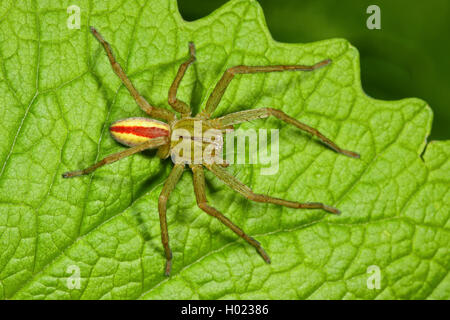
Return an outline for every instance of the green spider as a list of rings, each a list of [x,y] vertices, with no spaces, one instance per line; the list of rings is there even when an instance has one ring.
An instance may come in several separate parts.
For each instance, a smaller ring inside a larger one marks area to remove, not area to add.
[[[181,129],[186,130],[192,139],[188,142],[193,145],[196,140],[201,142],[202,151],[212,142],[203,140],[202,135],[209,129],[225,130],[237,124],[261,118],[273,116],[315,136],[336,152],[358,159],[360,154],[342,149],[315,129],[287,115],[283,111],[270,108],[248,110],[232,113],[212,120],[211,115],[221,100],[229,84],[236,74],[245,74],[290,71],[311,71],[332,63],[330,59],[325,60],[311,66],[296,65],[250,66],[240,65],[227,69],[213,90],[206,103],[204,110],[194,117],[191,116],[191,109],[187,104],[177,98],[177,89],[187,69],[196,59],[194,43],[189,43],[190,58],[180,65],[176,76],[169,90],[168,103],[181,117],[166,109],[151,106],[138,92],[114,57],[110,45],[98,32],[95,28],[91,27],[91,31],[104,48],[114,71],[129,91],[139,106],[150,116],[167,121],[164,122],[148,118],[130,118],[117,121],[111,125],[110,132],[114,139],[130,148],[108,156],[95,164],[83,170],[67,172],[63,174],[64,179],[88,174],[102,166],[111,163],[147,149],[158,148],[157,154],[160,158],[165,159],[172,155],[174,166],[163,186],[158,203],[162,242],[165,252],[166,259],[165,274],[170,275],[172,260],[172,253],[170,248],[166,215],[166,205],[170,194],[174,189],[186,166],[186,161],[177,161],[177,156],[173,156],[174,151],[180,142],[179,136],[175,140],[171,133]],[[268,255],[257,241],[248,235],[220,212],[208,204],[205,192],[205,179],[203,167],[205,167],[232,189],[238,192],[248,199],[259,202],[276,204],[292,208],[322,209],[331,213],[339,213],[339,209],[317,202],[302,203],[254,193],[250,188],[228,173],[224,168],[227,164],[201,160],[198,164],[193,158],[188,164],[193,173],[194,190],[198,207],[211,216],[216,218],[255,248],[265,261],[270,264],[270,259]],[[197,135],[194,129],[196,122],[201,122],[202,137]],[[219,146],[220,150],[223,146],[223,141],[218,140]]]

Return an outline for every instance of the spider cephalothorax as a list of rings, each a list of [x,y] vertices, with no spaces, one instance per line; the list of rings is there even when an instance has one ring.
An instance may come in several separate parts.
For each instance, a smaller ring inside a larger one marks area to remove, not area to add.
[[[313,135],[336,152],[355,158],[360,158],[357,153],[342,149],[315,129],[287,115],[280,110],[269,108],[247,110],[233,113],[217,118],[212,119],[210,115],[214,112],[231,80],[238,74],[291,71],[311,71],[329,64],[331,60],[327,59],[311,66],[297,65],[253,66],[236,66],[226,70],[209,97],[203,111],[193,118],[190,107],[184,102],[176,98],[178,87],[187,69],[195,60],[195,48],[193,43],[189,43],[190,58],[181,65],[169,90],[168,103],[180,116],[168,110],[151,106],[138,92],[115,59],[110,46],[97,31],[91,26],[92,33],[103,46],[113,69],[141,108],[152,117],[164,120],[164,122],[148,118],[130,118],[117,121],[111,125],[110,132],[114,139],[130,148],[111,155],[86,169],[64,173],[62,177],[67,178],[88,174],[102,166],[147,149],[158,148],[157,154],[162,160],[171,156],[174,166],[164,185],[158,201],[162,241],[166,257],[165,275],[169,275],[172,261],[172,253],[170,248],[166,218],[166,206],[168,198],[188,164],[193,173],[194,189],[198,206],[208,214],[216,218],[255,248],[266,262],[270,264],[270,259],[259,243],[247,234],[207,202],[205,191],[205,180],[203,168],[205,167],[231,188],[253,201],[271,203],[293,208],[322,209],[331,213],[339,213],[338,209],[321,203],[313,202],[300,203],[255,193],[223,168],[227,165],[218,157],[224,144],[220,133],[236,124],[261,118],[273,116]],[[189,147],[181,148],[183,143]]]

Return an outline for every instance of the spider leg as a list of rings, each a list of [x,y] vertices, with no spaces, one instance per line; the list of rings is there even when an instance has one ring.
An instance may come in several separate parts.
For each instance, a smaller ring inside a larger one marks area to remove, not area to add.
[[[110,45],[101,35],[94,27],[90,27],[92,33],[95,37],[103,46],[107,55],[113,70],[128,90],[142,110],[151,116],[168,121],[174,120],[175,116],[173,113],[168,110],[161,108],[151,106],[145,99],[145,98],[141,96],[123,70],[120,65],[116,60],[113,53]]]
[[[315,136],[326,145],[330,148],[337,152],[353,158],[360,158],[359,154],[355,152],[342,149],[332,141],[326,137],[320,132],[316,129],[309,126],[291,117],[282,111],[277,109],[267,108],[262,108],[256,109],[242,111],[229,114],[219,118],[214,119],[216,125],[219,125],[219,128],[225,127],[231,125],[266,117],[273,116],[283,121],[311,134],[311,135]]]
[[[318,202],[313,202],[301,203],[273,197],[261,194],[257,194],[253,192],[250,188],[241,182],[236,178],[230,174],[223,168],[215,164],[209,165],[205,164],[208,170],[209,170],[227,185],[248,199],[253,201],[265,203],[270,203],[284,206],[292,208],[303,209],[322,209],[331,213],[338,214],[341,212],[338,209]]]
[[[225,168],[229,166],[230,165],[228,161],[224,159],[223,160],[223,161],[220,165],[219,163],[220,166]]]
[[[168,139],[165,137],[157,137],[135,146],[113,154],[109,155],[93,165],[87,168],[81,170],[62,173],[62,178],[69,178],[88,174],[105,165],[122,159],[136,153],[140,152],[144,150],[158,147],[168,143]]]
[[[296,71],[311,71],[319,68],[329,64],[332,60],[328,59],[320,62],[311,66],[299,65],[284,65],[262,66],[249,66],[241,65],[229,68],[224,73],[221,78],[217,83],[207,101],[204,113],[208,116],[212,115],[223,96],[229,84],[236,74],[268,73],[269,72]]]
[[[189,41],[189,48],[190,58],[186,61],[180,65],[176,76],[169,90],[168,102],[172,107],[175,111],[180,112],[184,116],[189,116],[191,113],[190,107],[186,103],[182,101],[177,98],[177,91],[179,87],[180,83],[184,76],[189,66],[196,60],[195,53],[195,47],[193,43]]]
[[[190,165],[193,172],[194,192],[195,190],[196,199],[198,207],[211,216],[216,218],[225,225],[255,248],[264,260],[265,262],[270,263],[270,258],[261,246],[259,242],[249,236],[242,230],[215,208],[210,206],[207,201],[205,191],[205,180],[203,167],[200,165]]]
[[[166,207],[168,199],[170,194],[174,189],[182,174],[184,170],[184,164],[175,164],[166,181],[165,182],[158,200],[158,206],[160,222],[161,232],[161,238],[162,242],[165,252],[166,260],[165,275],[169,277],[172,263],[172,252],[169,245],[169,239],[167,223],[166,216]]]

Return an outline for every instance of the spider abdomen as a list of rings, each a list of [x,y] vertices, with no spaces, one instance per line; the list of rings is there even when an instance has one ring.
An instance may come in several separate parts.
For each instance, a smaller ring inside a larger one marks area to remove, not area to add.
[[[109,129],[113,138],[120,143],[130,147],[138,145],[152,139],[159,137],[166,136],[168,137],[170,132],[170,128],[168,124],[154,119],[139,117],[133,117],[120,120],[117,121],[112,124]]]

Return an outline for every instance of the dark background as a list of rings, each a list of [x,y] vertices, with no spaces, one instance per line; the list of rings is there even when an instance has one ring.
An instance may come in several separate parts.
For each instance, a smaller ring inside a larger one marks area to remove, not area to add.
[[[361,0],[258,0],[264,11],[268,27],[274,39],[283,42],[299,43],[310,42],[337,37],[349,40],[360,51],[362,85],[367,94],[377,99],[392,100],[410,97],[417,97],[423,99],[429,103],[434,113],[433,126],[430,139],[450,139],[450,61],[450,1],[446,0],[413,1],[401,0],[368,1]],[[191,21],[207,15],[228,1],[225,0],[178,0],[180,11],[185,20]],[[369,30],[366,26],[366,20],[371,15],[366,13],[367,7],[374,4],[381,8],[381,30]]]

